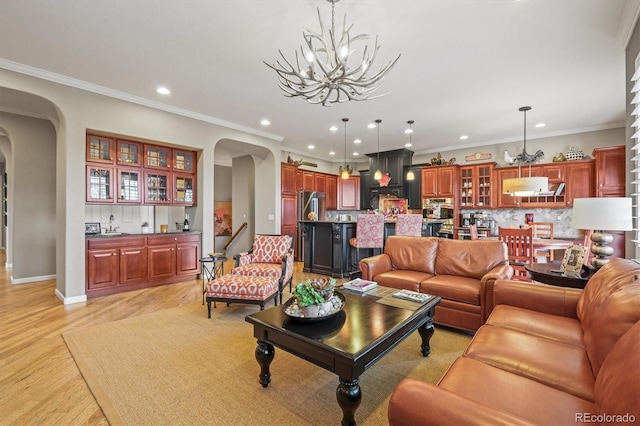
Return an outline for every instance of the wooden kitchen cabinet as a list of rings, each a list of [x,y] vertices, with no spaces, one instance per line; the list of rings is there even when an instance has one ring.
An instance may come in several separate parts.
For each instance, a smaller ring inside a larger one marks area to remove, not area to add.
[[[195,151],[187,150],[179,148],[172,148],[172,160],[171,165],[173,170],[182,174],[192,173],[190,174],[196,173],[196,168],[197,154]]]
[[[578,160],[567,164],[566,175],[566,207],[573,207],[573,202],[575,198],[585,198],[594,197],[595,187],[595,176],[594,174],[595,168],[593,160]]]
[[[117,168],[117,188],[118,194],[117,203],[123,203],[138,204],[142,203],[143,183],[142,169],[128,168]]]
[[[144,144],[144,161],[143,166],[146,168],[150,168],[164,170],[171,170],[171,163],[172,149],[168,147],[153,145]]]
[[[314,191],[324,193],[325,193],[326,196],[326,175],[319,173],[314,173]]]
[[[315,189],[315,173],[313,172],[306,171],[302,171],[302,189],[306,191],[314,191]]]
[[[296,195],[298,188],[296,185],[296,177],[298,170],[297,166],[293,164],[287,163],[281,163],[281,194],[286,195]]]
[[[86,203],[96,203],[105,204],[114,202],[114,179],[115,167],[96,165],[91,164],[86,166]]]
[[[596,197],[624,197],[626,189],[625,169],[626,163],[626,149],[624,145],[599,148],[594,149],[593,154],[595,159],[596,187]]]
[[[497,185],[496,199],[497,199],[497,208],[515,208],[520,207],[520,198],[507,194],[503,194],[503,182],[505,179],[516,178],[519,176],[518,167],[506,167],[504,168],[499,168],[495,169],[495,178]]]
[[[142,143],[119,139],[117,140],[116,159],[116,164],[131,167],[141,167],[143,160]]]
[[[154,171],[144,171],[144,196],[145,204],[171,204],[172,201],[171,196],[172,195],[171,184],[172,175],[170,172]]]
[[[326,175],[326,199],[325,210],[338,210],[338,181],[343,179],[336,175]],[[359,186],[358,189],[359,192]]]
[[[173,180],[172,183],[172,198],[171,200],[172,204],[177,205],[191,206],[196,204],[195,193],[196,179],[196,175],[186,174],[172,173]]]
[[[347,179],[337,178],[338,186],[338,201],[337,210],[346,210],[355,211],[360,210],[360,176],[351,176]]]
[[[114,164],[114,156],[116,149],[116,144],[113,138],[89,134],[86,134],[86,162],[109,164]]]
[[[458,178],[457,173],[458,169],[457,166],[432,166],[423,168],[421,173],[422,195],[423,198],[453,198],[455,195],[455,190]]]
[[[460,199],[460,208],[490,208],[495,206],[494,196],[493,173],[495,163],[484,163],[471,166],[461,166],[459,170],[460,182],[459,181]]]
[[[201,242],[201,234],[197,232],[182,233],[102,237],[87,237],[86,242],[86,290],[88,298],[177,282],[189,279],[195,279],[200,272]]]

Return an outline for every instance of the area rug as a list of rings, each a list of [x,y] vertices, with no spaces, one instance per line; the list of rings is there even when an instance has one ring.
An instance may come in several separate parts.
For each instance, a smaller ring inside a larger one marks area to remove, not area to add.
[[[270,369],[272,376],[270,385],[265,389],[258,383],[259,367],[254,355],[256,344],[251,324],[245,322],[244,317],[257,311],[256,306],[219,304],[208,320],[205,305],[194,304],[126,319],[89,328],[67,331],[63,337],[91,391],[111,425],[335,425],[340,423],[342,415],[335,396],[338,380],[334,374],[276,348],[276,354]],[[469,335],[439,327],[431,340],[432,352],[428,358],[421,357],[419,333],[415,332],[363,374],[360,379],[363,400],[356,413],[356,421],[363,426],[387,424],[387,409],[389,398],[396,384],[404,377],[412,377],[435,383],[454,359],[460,355],[470,340]]]

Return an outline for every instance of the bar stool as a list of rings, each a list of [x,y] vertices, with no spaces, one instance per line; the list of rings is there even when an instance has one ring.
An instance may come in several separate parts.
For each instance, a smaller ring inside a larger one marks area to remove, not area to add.
[[[395,231],[395,235],[400,236],[422,236],[422,232],[423,216],[418,214],[399,214],[397,217],[396,227]]]
[[[384,215],[363,214],[365,215],[358,215],[356,222],[356,237],[350,239],[350,246],[356,249],[356,261],[352,263],[352,272],[356,271],[358,267],[358,263],[360,259],[360,249],[364,248],[369,249],[378,249],[382,250],[384,243]]]

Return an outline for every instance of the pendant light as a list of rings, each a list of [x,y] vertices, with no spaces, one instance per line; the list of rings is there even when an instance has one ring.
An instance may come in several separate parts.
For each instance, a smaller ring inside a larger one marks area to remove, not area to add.
[[[380,119],[376,119],[375,122],[377,125],[377,157],[377,164],[378,168],[375,173],[374,176],[374,180],[379,181],[382,177],[382,173],[380,169],[380,135],[379,126],[382,120]]]
[[[515,197],[528,197],[535,196],[541,193],[548,192],[548,177],[531,176],[531,163],[535,162],[538,157],[537,153],[533,155],[528,154],[526,150],[526,112],[532,109],[530,106],[524,106],[518,109],[524,113],[524,146],[522,154],[516,156],[518,163],[518,177],[505,179],[502,182],[504,194],[510,194]],[[521,162],[529,164],[529,177],[520,177]]]
[[[414,173],[411,168],[412,164],[412,154],[410,154],[409,159],[409,169],[405,180],[412,181],[415,179]],[[412,133],[413,135],[412,124],[415,122],[412,120],[407,121],[410,127],[409,130],[409,136],[410,140],[409,142],[410,148],[412,145]]]
[[[345,166],[341,173],[341,178],[344,179],[348,179],[350,174],[349,170],[348,172],[349,167],[347,164],[347,139],[346,134],[347,122],[350,120],[347,118],[341,118],[344,123],[344,156]]]

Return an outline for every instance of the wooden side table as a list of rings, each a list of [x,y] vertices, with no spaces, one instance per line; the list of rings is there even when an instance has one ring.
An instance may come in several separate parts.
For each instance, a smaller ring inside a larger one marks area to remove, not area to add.
[[[535,281],[551,285],[583,289],[596,271],[596,270],[589,268],[586,272],[584,269],[580,275],[568,273],[562,271],[562,266],[560,262],[552,262],[550,263],[534,263],[526,264],[525,267],[528,273],[529,277]]]

